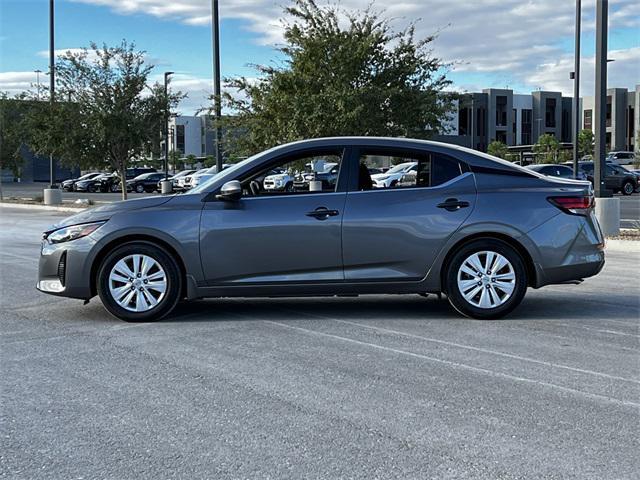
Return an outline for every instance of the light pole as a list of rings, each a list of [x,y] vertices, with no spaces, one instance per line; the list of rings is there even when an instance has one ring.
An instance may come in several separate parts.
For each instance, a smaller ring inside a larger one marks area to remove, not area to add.
[[[39,69],[35,70],[34,73],[36,73],[37,92],[37,99],[39,102],[40,98],[40,74],[43,72]]]
[[[579,94],[580,70],[580,51],[581,29],[581,0],[576,0],[575,27],[575,33],[574,72],[573,76],[574,84],[573,113],[573,168],[574,178],[578,178],[578,168],[579,154],[578,141],[580,129],[580,108],[579,103],[580,99]]]
[[[165,142],[164,147],[164,170],[165,176],[164,181],[162,187],[162,193],[169,193],[171,189],[169,185],[168,178],[168,165],[169,143],[169,138],[168,134],[169,130],[169,123],[170,111],[169,113],[170,104],[168,92],[168,86],[169,76],[176,72],[169,71],[164,73],[164,85],[165,107],[164,137]],[[165,191],[166,188],[169,191]]]
[[[222,172],[221,130],[220,128],[221,114],[221,85],[220,62],[219,25],[218,0],[212,0],[212,39],[213,61],[213,78],[214,100],[214,119],[215,139],[214,152],[216,160],[217,172]]]
[[[50,0],[49,4],[50,36],[49,55],[50,95],[50,101],[52,108],[55,100],[55,73],[54,32],[54,0]],[[55,183],[54,172],[53,155],[50,153],[50,188],[55,188]]]

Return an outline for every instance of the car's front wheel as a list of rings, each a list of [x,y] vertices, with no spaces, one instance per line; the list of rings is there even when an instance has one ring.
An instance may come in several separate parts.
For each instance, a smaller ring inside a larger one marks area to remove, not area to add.
[[[102,263],[98,273],[97,283],[98,293],[106,309],[115,316],[123,320],[131,322],[156,321],[170,313],[180,299],[181,287],[180,270],[174,259],[156,245],[135,242],[124,245],[110,252]]]
[[[452,306],[463,315],[479,319],[495,319],[505,316],[520,304],[525,294],[528,284],[525,264],[520,254],[510,246],[502,241],[491,239],[478,239],[464,246],[456,253],[448,264],[445,274],[446,293]]]
[[[634,192],[635,188],[635,187],[632,182],[628,181],[624,183],[622,187],[622,193],[625,195],[630,195]]]

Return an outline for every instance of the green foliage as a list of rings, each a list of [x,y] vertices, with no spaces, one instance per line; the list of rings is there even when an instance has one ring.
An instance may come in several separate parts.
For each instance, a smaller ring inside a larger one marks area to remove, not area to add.
[[[7,169],[11,170],[15,177],[20,176],[20,171],[23,164],[23,160],[20,154],[21,145],[27,141],[26,133],[23,127],[23,109],[20,108],[20,103],[16,100],[9,99],[5,93],[0,93],[0,170]]]
[[[537,163],[558,163],[558,153],[560,149],[560,144],[553,134],[544,134],[539,137],[537,142],[533,147],[533,151],[536,155],[536,159]]]
[[[508,154],[508,150],[507,145],[500,141],[494,140],[488,145],[487,152],[488,154],[502,159],[506,159]]]
[[[559,163],[573,162],[573,154],[572,150],[569,150],[565,149],[560,151],[557,157],[558,164]]]
[[[592,131],[587,129],[584,129],[579,132],[578,137],[578,146],[579,158],[589,155],[589,156],[593,156],[594,152],[594,135]]]
[[[117,47],[91,45],[89,49],[83,49],[79,52],[69,51],[57,61],[57,91],[67,92],[68,102],[40,102],[43,108],[36,109],[29,117],[29,131],[33,132],[30,146],[38,153],[52,153],[64,164],[89,168],[109,166],[120,173],[122,178],[130,160],[160,153],[161,134],[166,113],[185,96],[178,92],[166,97],[162,84],[149,85],[149,78],[154,66],[145,64],[145,51],[136,51],[134,45],[124,41]],[[126,188],[122,196],[126,199]]]
[[[214,156],[210,155],[207,155],[204,161],[204,167],[206,167],[208,168],[213,166],[216,165],[216,159]]]
[[[285,25],[285,44],[279,50],[286,59],[283,66],[255,66],[260,76],[257,81],[242,77],[227,80],[227,84],[238,91],[238,96],[225,94],[223,102],[236,113],[230,126],[245,130],[246,134],[236,137],[235,155],[248,155],[281,143],[307,138],[342,135],[400,136],[424,138],[441,129],[452,106],[452,97],[442,91],[451,83],[445,76],[446,64],[432,55],[431,44],[433,36],[417,40],[413,25],[399,32],[393,31],[388,20],[370,8],[354,13],[333,5],[319,7],[314,0],[294,0],[292,6],[285,9],[293,20]]]

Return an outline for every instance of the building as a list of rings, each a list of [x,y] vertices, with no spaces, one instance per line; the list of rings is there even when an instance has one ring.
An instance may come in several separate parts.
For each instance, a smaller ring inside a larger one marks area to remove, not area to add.
[[[607,90],[606,117],[606,151],[633,151],[638,149],[636,143],[640,129],[640,107],[639,103],[640,97],[640,85],[636,85],[634,90],[629,91],[623,88],[612,88]],[[594,116],[595,101],[594,97],[583,97],[581,104],[581,128],[593,131],[594,127],[593,114]]]
[[[464,94],[455,103],[455,108],[452,116],[446,124],[446,130],[434,136],[434,140],[470,147],[485,152],[489,144],[496,139],[511,147],[522,147],[521,150],[536,143],[539,137],[544,134],[551,134],[562,144],[569,147],[572,142],[572,97],[564,97],[560,92],[536,91],[529,94],[517,94],[508,89],[485,89],[481,92]],[[634,92],[619,88],[608,89],[607,112],[607,150],[634,150],[640,127],[639,110],[640,85],[636,85]],[[593,106],[594,102],[593,97],[585,97],[581,102],[581,128],[592,129]]]
[[[215,133],[212,127],[211,117],[207,115],[189,116],[181,116],[171,117],[169,124],[169,151],[174,151],[178,152],[184,157],[191,155],[201,158],[214,154],[214,149]]]

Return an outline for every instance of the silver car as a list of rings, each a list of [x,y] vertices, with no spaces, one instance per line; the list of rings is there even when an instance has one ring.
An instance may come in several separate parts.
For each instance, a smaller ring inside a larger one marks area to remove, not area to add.
[[[234,165],[185,194],[137,199],[94,208],[68,218],[44,232],[37,288],[45,293],[87,300],[98,295],[109,312],[126,321],[154,321],[170,313],[181,299],[216,297],[445,293],[454,309],[467,316],[483,319],[501,318],[519,305],[527,289],[562,283],[574,283],[598,273],[604,265],[604,240],[593,212],[593,196],[590,182],[545,176],[476,151],[441,143],[404,139],[344,137],[303,141],[276,147]],[[295,170],[319,159],[339,165],[336,182],[310,181],[302,191],[264,189],[263,178],[274,169]],[[408,162],[416,162],[415,174],[392,187],[375,188],[369,169]]]

